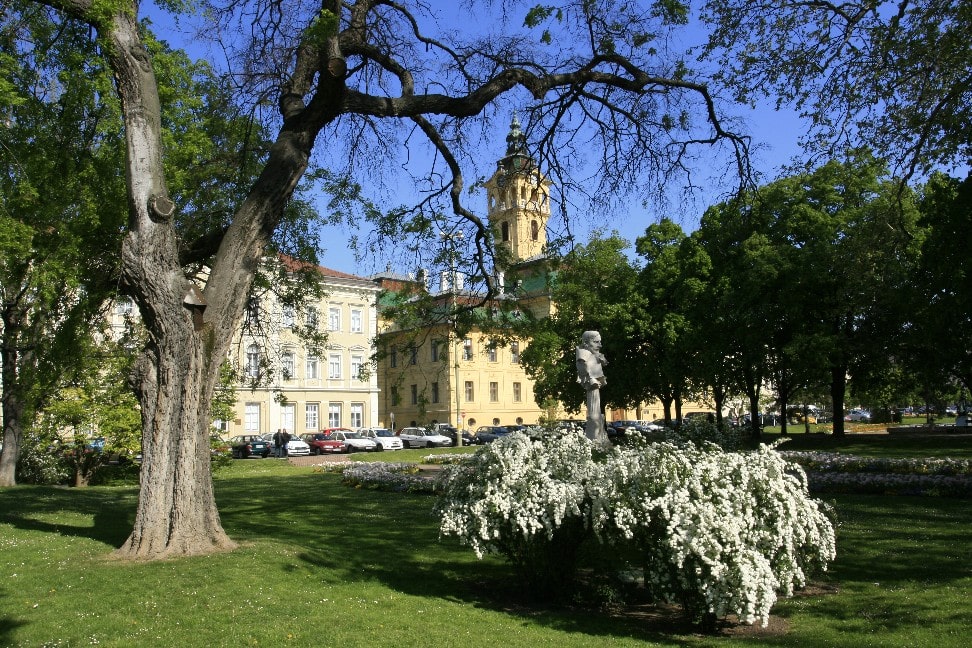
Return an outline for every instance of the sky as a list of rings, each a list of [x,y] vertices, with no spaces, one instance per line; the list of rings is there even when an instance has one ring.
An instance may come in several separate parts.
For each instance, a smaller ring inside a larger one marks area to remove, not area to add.
[[[696,177],[697,190],[693,200],[685,200],[679,186],[672,186],[672,197],[667,205],[645,206],[641,204],[623,206],[614,213],[572,213],[571,231],[577,243],[587,243],[592,231],[616,232],[632,243],[653,222],[666,215],[679,223],[685,231],[690,232],[697,227],[699,218],[706,207],[719,201],[731,188],[732,179],[724,180],[707,167],[704,153]],[[800,154],[799,137],[806,132],[806,126],[795,113],[761,106],[754,110],[739,106],[727,116],[742,118],[752,139],[754,169],[767,180],[775,178],[781,166]],[[401,258],[393,254],[379,254],[357,260],[348,245],[350,237],[361,232],[351,231],[347,225],[325,227],[321,232],[321,264],[329,268],[366,277],[390,266],[403,274],[412,269],[395,267],[401,264]],[[184,23],[177,22],[149,2],[142,5],[142,15],[150,17],[159,36],[175,47],[184,48],[193,58],[208,58],[218,64],[219,52],[190,40]],[[487,139],[479,154],[478,168],[490,169],[505,152],[505,137],[511,115],[505,118],[500,115],[497,119],[495,136]],[[440,12],[441,20],[467,28],[470,22],[467,13],[453,0],[431,0]],[[469,206],[484,217],[486,211],[485,196],[481,193],[472,197]],[[392,200],[405,203],[414,188],[400,183]],[[699,40],[704,36],[689,28],[684,38]]]

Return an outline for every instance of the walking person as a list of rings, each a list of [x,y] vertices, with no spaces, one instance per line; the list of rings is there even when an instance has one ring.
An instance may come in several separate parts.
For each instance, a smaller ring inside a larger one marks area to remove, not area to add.
[[[278,429],[273,435],[274,451],[274,456],[277,458],[282,458],[285,453],[285,445],[283,441],[283,434],[282,430]]]

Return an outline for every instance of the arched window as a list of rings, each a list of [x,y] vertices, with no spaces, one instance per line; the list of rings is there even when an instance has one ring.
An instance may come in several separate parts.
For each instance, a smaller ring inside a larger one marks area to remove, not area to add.
[[[539,238],[539,223],[535,220],[531,220],[531,239],[536,242]]]
[[[501,225],[501,240],[505,242],[510,240],[509,222],[504,221]]]
[[[246,358],[246,375],[251,378],[259,378],[260,374],[261,356],[259,347],[255,344],[251,344],[247,349]]]

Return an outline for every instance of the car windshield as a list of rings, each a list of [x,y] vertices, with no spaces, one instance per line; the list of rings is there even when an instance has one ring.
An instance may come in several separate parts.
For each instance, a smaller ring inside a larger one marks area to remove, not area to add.
[[[350,439],[361,439],[363,438],[359,433],[355,432],[348,432],[344,434],[345,438]]]
[[[390,430],[384,429],[374,431],[375,436],[382,437],[392,437],[394,436]]]

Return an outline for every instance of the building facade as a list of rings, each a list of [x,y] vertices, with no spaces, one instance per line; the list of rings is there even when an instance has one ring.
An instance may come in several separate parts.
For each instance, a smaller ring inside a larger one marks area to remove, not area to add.
[[[383,319],[379,338],[384,357],[380,360],[382,425],[397,428],[447,423],[473,431],[481,425],[531,424],[558,414],[556,406],[549,412],[535,402],[532,382],[519,362],[525,341],[506,335],[497,335],[494,327],[474,327],[458,335],[444,316],[443,323],[418,330],[401,328],[396,322]],[[506,155],[498,161],[496,171],[486,183],[488,216],[498,253],[495,278],[501,292],[489,303],[476,308],[481,317],[513,317],[528,310],[533,317],[549,316],[553,308],[547,288],[546,230],[551,211],[550,182],[541,174],[527,153],[519,123],[514,116],[508,137]],[[460,281],[443,281],[437,293],[430,295],[432,304],[444,314],[457,305],[477,303],[482,297],[462,290]],[[383,290],[397,294],[404,290],[428,291],[423,282],[389,273],[373,277]]]
[[[272,290],[253,300],[245,316],[253,326],[240,326],[234,341],[232,362],[241,369],[245,381],[236,390],[237,399],[234,418],[220,423],[224,435],[268,433],[281,429],[297,435],[330,427],[367,427],[377,425],[380,418],[378,379],[372,366],[378,318],[377,307],[378,288],[372,280],[320,267],[326,297],[297,311],[281,302]],[[328,335],[325,346],[315,353],[298,332],[302,328],[322,330]]]

